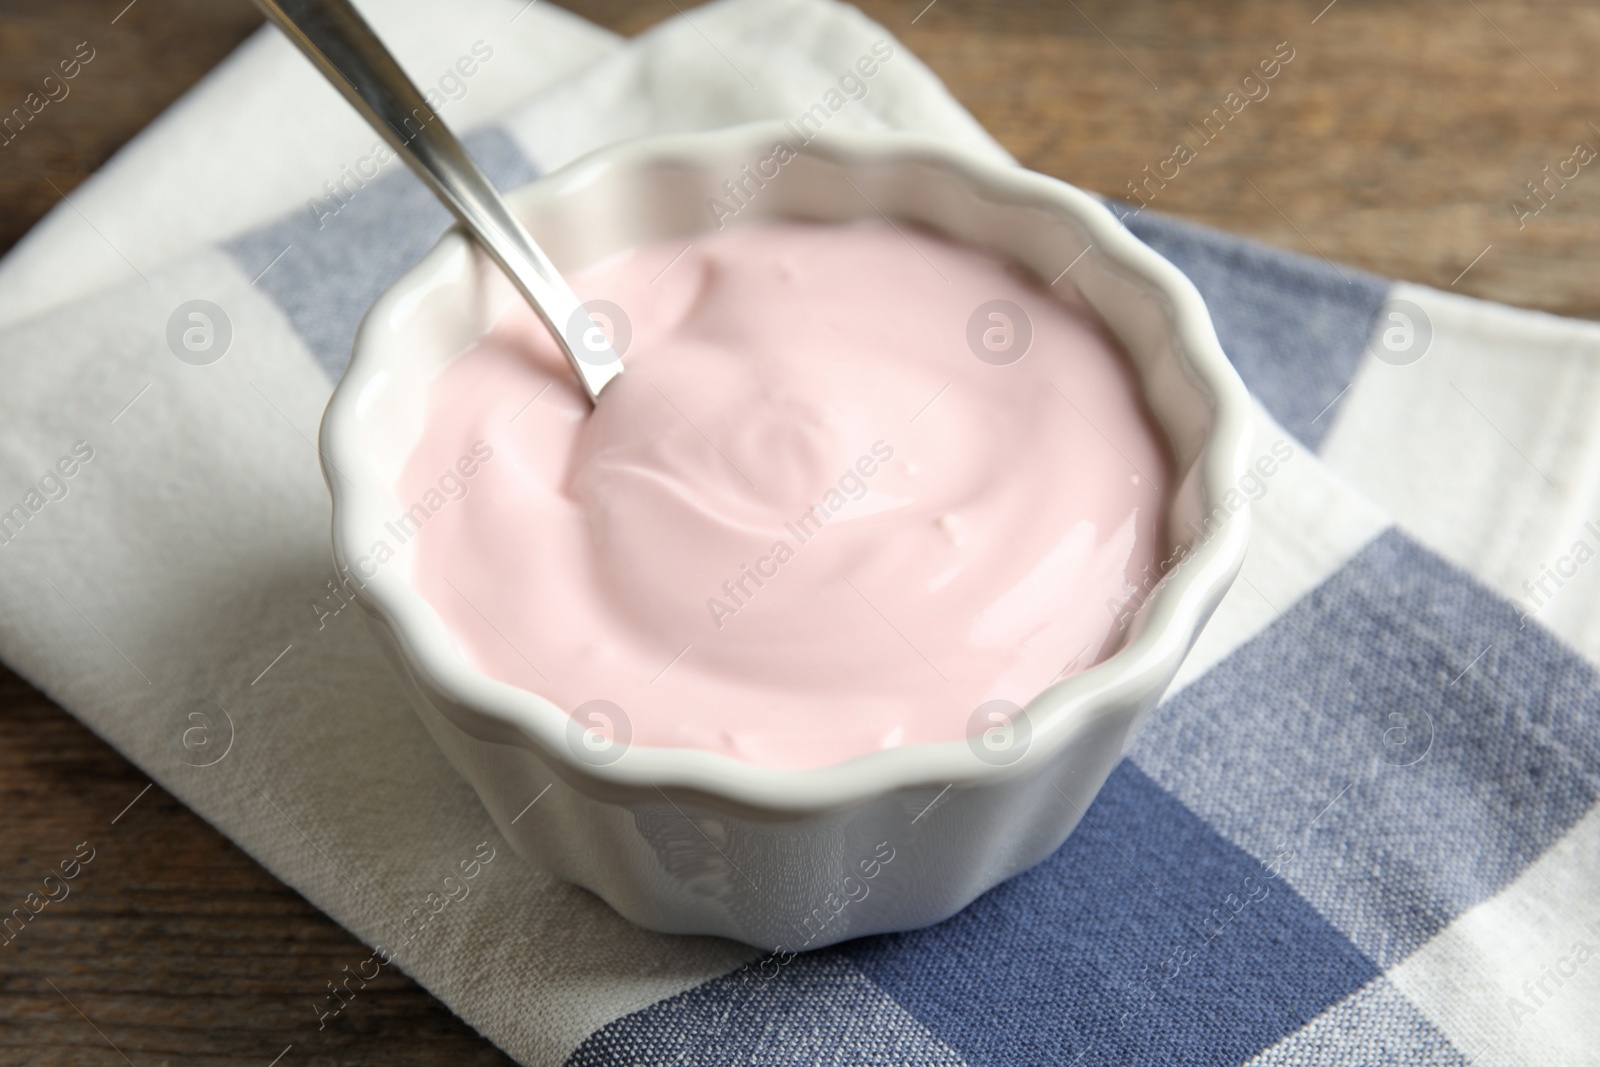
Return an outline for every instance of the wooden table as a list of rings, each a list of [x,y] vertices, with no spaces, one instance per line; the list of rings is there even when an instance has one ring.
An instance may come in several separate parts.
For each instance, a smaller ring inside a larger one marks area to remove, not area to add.
[[[1576,0],[1559,0],[1534,8],[1504,0],[1248,2],[1244,0],[1083,1],[869,0],[862,6],[925,60],[1001,142],[1028,166],[1115,196],[1157,162],[1283,41],[1295,54],[1270,88],[1156,196],[1154,208],[1392,276],[1562,314],[1600,317],[1600,167],[1586,168],[1521,225],[1509,204],[1533,180],[1585,142],[1600,150],[1600,91],[1591,75],[1600,52],[1600,12]],[[0,1062],[36,1064],[268,1064],[293,1042],[282,1063],[467,1064],[509,1061],[403,976],[384,977],[362,996],[363,1010],[318,1033],[311,1008],[326,975],[358,951],[354,940],[158,787],[141,796],[148,778],[17,676],[0,668],[0,900],[8,908],[34,887],[65,844],[93,837],[100,852],[65,903],[52,906],[0,955]],[[123,11],[126,0],[0,0],[0,108],[10,109],[79,41],[92,41],[96,65],[75,83],[71,103],[0,151],[0,248],[5,247],[259,24],[244,0],[143,0]],[[633,34],[674,13],[668,0],[573,0],[572,8],[619,32]]]

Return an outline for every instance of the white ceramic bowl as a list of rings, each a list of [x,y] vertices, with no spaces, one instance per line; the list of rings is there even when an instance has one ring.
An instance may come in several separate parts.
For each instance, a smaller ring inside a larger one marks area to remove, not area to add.
[[[594,891],[629,920],[658,931],[721,935],[767,949],[799,949],[937,922],[1061,846],[1121,755],[1132,728],[1158,700],[1241,566],[1248,516],[1222,505],[1248,463],[1250,401],[1221,350],[1202,299],[1185,275],[1130,234],[1095,198],[1058,180],[987,161],[942,142],[908,134],[828,134],[803,147],[729,224],[776,218],[842,221],[884,213],[1008,255],[1048,282],[1076,259],[1071,278],[1127,348],[1177,461],[1168,535],[1189,553],[1139,610],[1122,648],[1106,661],[1047,689],[1028,705],[1000,759],[977,743],[922,744],[881,751],[818,770],[775,771],[704,751],[631,746],[597,761],[573,718],[543,697],[491,678],[472,665],[431,605],[412,585],[409,546],[380,567],[356,566],[403,508],[392,487],[420,431],[426,391],[441,368],[475,341],[516,296],[464,235],[452,230],[371,308],[322,423],[322,446],[332,498],[335,560],[365,583],[360,601],[411,690],[421,719],[456,768],[472,783],[512,848],[543,870]],[[779,125],[758,125],[624,143],[593,154],[511,195],[512,204],[560,268],[573,271],[638,242],[686,237],[716,227],[706,202],[792,135]]]

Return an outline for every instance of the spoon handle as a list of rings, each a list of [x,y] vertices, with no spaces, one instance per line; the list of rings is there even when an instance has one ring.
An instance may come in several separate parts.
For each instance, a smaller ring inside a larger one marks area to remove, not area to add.
[[[592,404],[606,383],[622,372],[622,365],[559,272],[351,3],[347,0],[256,0],[257,5],[314,64],[414,171],[498,263],[552,333]]]

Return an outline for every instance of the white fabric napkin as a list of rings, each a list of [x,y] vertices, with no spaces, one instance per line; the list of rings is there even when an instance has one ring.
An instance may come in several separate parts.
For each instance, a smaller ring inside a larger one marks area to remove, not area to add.
[[[70,197],[0,263],[0,657],[373,949],[349,961],[350,973],[398,965],[522,1063],[559,1064],[602,1027],[736,968],[755,954],[728,942],[654,935],[630,926],[589,894],[543,877],[504,846],[479,803],[422,731],[365,625],[333,592],[326,495],[312,442],[362,296],[344,283],[373,264],[338,260],[353,247],[385,260],[378,275],[401,268],[419,236],[372,206],[427,205],[396,165],[322,230],[316,206],[374,137],[275,31],[263,30]],[[1256,531],[1246,570],[1180,675],[1179,691],[1195,686],[1396,527],[1502,596],[1518,600],[1591,513],[1600,481],[1600,330],[1403,285],[1389,292],[1431,320],[1431,355],[1407,369],[1367,352],[1318,425],[1319,456],[1258,409],[1258,449],[1290,449],[1254,510]],[[417,81],[446,95],[444,115],[502,176],[524,177],[626,136],[799,115],[888,32],[831,0],[721,0],[626,43],[550,6],[518,0],[466,0],[444,9],[415,0],[363,4]],[[1539,859],[1471,907],[1365,990],[1263,1054],[1263,1062],[1335,1062],[1364,1026],[1443,1033],[1465,1059],[1489,1047],[1484,1063],[1578,1062],[1600,1035],[1573,995],[1524,1028],[1504,1018],[1502,979],[1560,957],[1562,929],[1600,916],[1578,890],[1600,870],[1600,821],[1591,810]],[[913,128],[1007,157],[915,58],[898,44],[865,95],[832,115],[838,126]],[[926,1026],[849,964],[834,959],[788,972],[855,990],[854,1011],[790,1015],[822,1048],[851,1049],[851,1027],[889,1029],[931,1063],[960,1060]],[[1600,566],[1579,570],[1536,618],[1590,664],[1600,663]],[[197,299],[223,309],[231,337],[225,356],[202,367],[178,359],[168,333],[175,310]],[[308,990],[304,1041],[348,1012],[321,987]],[[1198,788],[1182,800],[1222,827],[1229,799]],[[1135,757],[1159,777],[1159,732]],[[287,279],[327,278],[312,300]]]

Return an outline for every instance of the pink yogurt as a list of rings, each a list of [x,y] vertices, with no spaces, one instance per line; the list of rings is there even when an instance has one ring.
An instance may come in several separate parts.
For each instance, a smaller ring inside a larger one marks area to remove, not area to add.
[[[520,305],[438,375],[429,398],[425,428],[397,486],[415,527],[415,582],[483,672],[572,709],[602,699],[623,709],[634,745],[699,748],[771,768],[815,768],[894,746],[966,739],[976,707],[997,699],[1024,705],[1047,686],[1110,655],[1122,639],[1117,611],[1160,557],[1171,457],[1143,405],[1134,369],[1068,281],[1048,289],[992,253],[875,221],[845,226],[765,224],[629,251],[570,278],[581,298],[608,300],[627,317],[626,373],[609,385],[592,413],[534,314]]]

